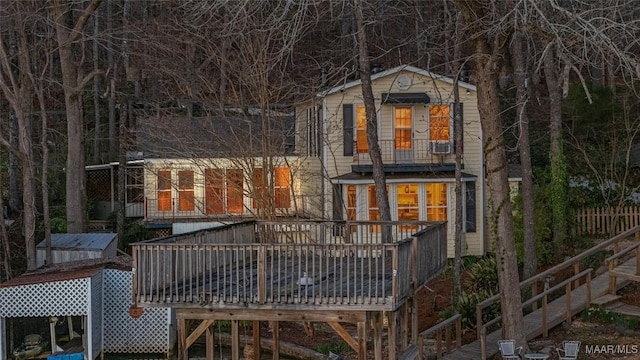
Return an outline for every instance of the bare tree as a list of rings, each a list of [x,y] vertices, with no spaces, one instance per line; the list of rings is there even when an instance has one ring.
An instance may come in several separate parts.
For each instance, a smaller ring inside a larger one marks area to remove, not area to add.
[[[68,21],[74,1],[51,0],[51,8],[58,45],[58,49],[63,88],[65,97],[65,103],[67,122],[67,147],[66,186],[67,232],[78,233],[85,231],[86,213],[86,184],[85,161],[85,136],[84,121],[82,109],[82,92],[84,87],[100,70],[92,72],[84,76],[75,56],[74,52],[82,55],[81,60],[85,57],[81,48],[76,48],[76,43],[81,37],[86,24],[101,2],[101,0],[93,0],[87,5],[74,23],[73,28],[68,27]]]
[[[14,58],[9,54],[5,36],[0,38],[0,87],[4,96],[9,103],[17,120],[19,131],[18,148],[14,147],[6,138],[0,136],[0,143],[20,159],[22,174],[23,224],[28,269],[36,269],[35,229],[36,225],[36,207],[34,178],[35,174],[35,166],[32,142],[32,129],[31,116],[32,112],[33,88],[30,78],[31,66],[31,50],[25,29],[29,27],[27,14],[35,11],[28,4],[17,1],[12,3],[13,9],[13,20],[14,24],[13,33],[15,37],[17,51]],[[13,66],[15,61],[18,66]]]
[[[362,0],[354,0],[353,4],[353,8],[357,30],[357,39],[359,66],[359,74],[366,114],[366,131],[367,141],[369,145],[369,154],[371,159],[373,172],[373,178],[376,190],[376,197],[379,207],[380,219],[383,221],[391,221],[391,216],[386,184],[386,180],[378,137],[377,113],[375,103],[371,82],[371,66],[369,57],[367,32],[365,24],[364,7]],[[387,227],[383,227],[383,239],[390,241],[391,238],[390,233],[391,229]],[[387,233],[384,234],[385,229]]]
[[[492,2],[491,4],[475,3],[458,0],[456,2],[472,35],[474,68],[478,92],[478,107],[483,135],[483,149],[485,156],[490,214],[489,226],[492,238],[496,240],[496,249],[503,331],[505,337],[515,339],[518,345],[527,346],[522,312],[516,251],[515,251],[513,215],[509,189],[506,157],[498,94],[498,75],[503,66],[502,61],[506,53],[507,39],[505,31],[494,31],[505,25],[501,17],[514,4]]]

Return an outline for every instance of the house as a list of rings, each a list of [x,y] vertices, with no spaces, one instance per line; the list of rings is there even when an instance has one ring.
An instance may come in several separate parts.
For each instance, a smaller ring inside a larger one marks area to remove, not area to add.
[[[455,205],[454,80],[411,66],[400,66],[372,74],[372,86],[376,104],[379,142],[387,181],[392,221],[448,221],[449,256],[453,256]],[[328,89],[315,97],[296,106],[296,150],[312,168],[318,169],[324,176],[318,178],[314,192],[322,194],[319,203],[324,218],[364,221],[380,220],[372,174],[372,162],[368,153],[369,147],[366,136],[366,119],[360,80],[353,80]],[[483,255],[487,250],[483,220],[485,216],[483,201],[485,186],[483,165],[482,138],[475,86],[459,81],[458,86],[463,127],[462,154],[463,212],[463,252],[467,255]],[[380,231],[380,227],[371,227],[370,232]]]
[[[345,82],[325,90],[308,100],[295,105],[295,117],[286,112],[266,112],[232,109],[223,116],[194,117],[176,116],[151,116],[139,118],[135,149],[141,157],[135,160],[136,176],[127,176],[127,198],[138,198],[141,205],[131,207],[128,199],[127,208],[143,209],[138,213],[149,227],[174,227],[176,223],[203,222],[213,225],[254,218],[276,218],[289,217],[332,220],[365,221],[379,220],[379,215],[366,136],[364,104],[359,80]],[[454,80],[411,66],[400,66],[372,74],[372,85],[377,108],[379,144],[384,164],[393,221],[448,221],[448,256],[454,256],[455,204]],[[489,249],[486,227],[484,158],[482,148],[482,134],[475,86],[459,81],[458,86],[462,123],[462,181],[463,255],[484,255]],[[379,227],[371,226],[370,232],[380,231]],[[353,238],[360,239],[365,234],[354,234]],[[99,189],[115,188],[112,184]]]

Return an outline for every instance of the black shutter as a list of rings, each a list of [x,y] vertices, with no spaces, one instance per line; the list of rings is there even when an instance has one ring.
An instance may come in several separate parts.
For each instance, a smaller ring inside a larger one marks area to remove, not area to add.
[[[341,184],[332,184],[332,220],[337,221],[343,220],[342,215],[343,211],[342,188]]]
[[[353,131],[354,123],[353,114],[354,116],[353,104],[343,104],[343,142],[344,156],[352,156],[353,154],[354,135]]]
[[[333,228],[332,232],[333,236],[344,236],[344,226],[337,222],[343,220],[342,218],[343,210],[342,185],[338,184],[332,184],[332,218],[336,223],[333,224]]]
[[[466,200],[465,198],[466,206],[466,232],[476,232],[476,196],[476,185],[475,181],[471,182],[466,182]]]
[[[453,106],[454,122],[453,128],[454,130],[453,135],[454,133],[453,140],[453,150],[451,153],[455,154],[456,145],[457,145],[455,141],[455,130],[456,132],[455,125],[456,127],[455,118],[458,107],[454,102]],[[464,139],[464,131],[463,127],[464,123],[463,109],[464,109],[463,103],[459,103],[460,115],[460,124],[462,136],[462,139]],[[461,148],[464,153],[463,146],[463,141],[462,144]]]

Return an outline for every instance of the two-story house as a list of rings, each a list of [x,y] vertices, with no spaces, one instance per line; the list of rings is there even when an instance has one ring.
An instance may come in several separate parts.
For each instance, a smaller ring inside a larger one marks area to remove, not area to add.
[[[379,145],[384,163],[392,220],[403,221],[448,221],[449,256],[453,256],[455,205],[454,80],[411,66],[401,66],[372,74],[372,85],[376,104]],[[320,174],[314,191],[322,195],[318,203],[323,218],[350,220],[380,220],[372,172],[372,165],[366,133],[366,118],[360,80],[353,80],[331,88],[296,106],[297,150]],[[484,233],[484,213],[483,198],[485,182],[483,168],[482,135],[477,107],[476,87],[470,84],[458,82],[463,128],[462,155],[463,209],[463,253],[467,255],[481,255],[487,251]],[[371,226],[369,232],[380,232],[380,227]]]

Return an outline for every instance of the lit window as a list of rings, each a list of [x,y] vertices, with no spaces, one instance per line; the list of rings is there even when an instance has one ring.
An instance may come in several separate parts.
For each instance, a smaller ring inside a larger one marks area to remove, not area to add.
[[[380,215],[378,203],[376,193],[376,185],[368,185],[368,221],[380,221]],[[380,232],[381,230],[380,225],[373,225],[369,227],[369,232]]]
[[[418,188],[418,184],[398,184],[397,187],[398,221],[418,221],[419,219]]]
[[[194,172],[190,170],[182,170],[178,172],[178,179],[179,211],[192,211],[195,209],[194,198]]]
[[[347,203],[346,201],[347,220],[355,221],[357,216],[356,185],[347,185]]]
[[[172,202],[171,179],[171,170],[162,170],[157,172],[157,199],[158,203],[157,205],[158,211],[172,211]]]
[[[429,125],[430,141],[450,141],[451,138],[450,129],[451,118],[450,113],[450,105],[430,105],[429,108]]]
[[[263,168],[254,168],[252,177],[253,195],[252,193],[253,201],[253,208],[258,209],[267,207],[269,194],[266,184],[267,182],[263,175]]]
[[[220,169],[205,169],[205,191],[206,213],[209,214],[224,214],[224,172]]]
[[[357,153],[368,153],[367,126],[366,111],[364,105],[356,105],[355,110],[355,136]]]
[[[232,214],[242,214],[244,206],[243,204],[244,200],[243,187],[243,173],[241,169],[227,169],[227,213]]]
[[[275,168],[275,182],[274,186],[275,204],[276,208],[291,208],[291,173],[289,167],[282,167],[280,168]]]
[[[443,183],[432,183],[426,185],[427,193],[427,221],[447,221],[447,185]]]
[[[408,150],[412,148],[412,107],[396,107],[394,112],[395,114],[395,150]]]

